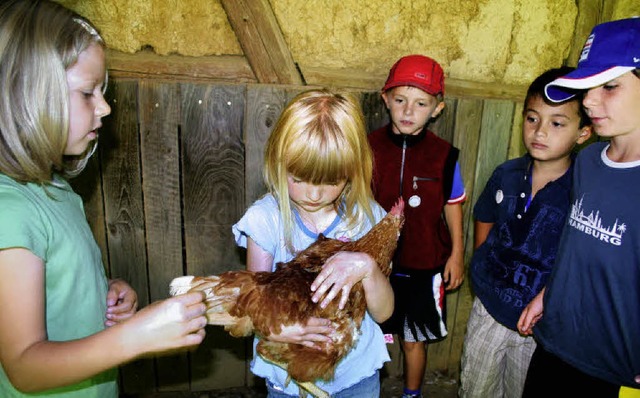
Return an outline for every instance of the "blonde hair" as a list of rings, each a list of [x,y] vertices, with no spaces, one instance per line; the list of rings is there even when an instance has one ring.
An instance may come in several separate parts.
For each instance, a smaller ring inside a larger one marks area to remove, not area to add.
[[[372,152],[368,142],[363,113],[358,101],[350,94],[333,92],[326,90],[308,90],[297,95],[284,109],[267,141],[265,152],[264,181],[270,192],[278,202],[284,226],[284,237],[288,249],[293,253],[292,234],[294,226],[294,218],[288,192],[287,177],[289,173],[297,178],[312,184],[334,184],[341,181],[346,181],[346,186],[336,201],[336,210],[341,214],[349,230],[363,228],[366,217],[373,224],[374,220],[371,204],[373,197],[371,189],[372,167]]]
[[[86,165],[97,144],[97,139],[82,156],[64,156],[69,130],[69,96],[66,71],[77,62],[79,54],[95,42],[104,48],[104,41],[93,26],[81,16],[54,2],[43,0],[7,0],[0,7],[0,171],[18,181],[42,184],[52,184],[54,171],[68,178],[77,175]]]

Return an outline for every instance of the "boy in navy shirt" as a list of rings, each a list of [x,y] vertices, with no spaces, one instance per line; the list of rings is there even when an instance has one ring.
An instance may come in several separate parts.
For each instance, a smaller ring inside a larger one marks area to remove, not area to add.
[[[516,326],[523,309],[543,287],[554,263],[559,240],[569,207],[573,152],[574,147],[590,138],[589,120],[581,106],[579,97],[558,104],[548,101],[544,94],[544,86],[559,77],[574,69],[566,67],[547,71],[534,80],[529,88],[524,102],[522,136],[527,152],[523,157],[506,161],[495,169],[474,208],[475,224],[475,250],[470,267],[470,277],[475,296],[467,327],[462,357],[460,397],[512,398],[521,396],[529,363],[536,345],[532,336],[520,336]]]
[[[640,194],[640,63],[640,17],[603,23],[594,27],[584,47],[576,70],[546,86],[546,96],[553,101],[563,101],[573,96],[577,90],[584,95],[582,103],[591,120],[594,131],[605,140],[591,145],[580,152],[575,161],[570,211],[562,235],[555,265],[544,290],[527,306],[518,324],[521,333],[533,333],[538,345],[532,358],[522,397],[537,397],[557,394],[556,385],[570,385],[573,396],[618,397],[620,386],[640,388],[640,251],[640,212],[637,207]]]

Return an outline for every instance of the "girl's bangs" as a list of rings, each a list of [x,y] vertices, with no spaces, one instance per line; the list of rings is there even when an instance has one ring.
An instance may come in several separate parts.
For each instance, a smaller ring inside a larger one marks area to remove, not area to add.
[[[287,171],[300,180],[317,185],[326,184],[333,184],[345,180],[350,180],[358,163],[354,153],[346,142],[340,142],[334,139],[327,139],[323,136],[324,139],[314,139],[310,136],[308,140],[297,140],[302,144],[289,147],[286,155]]]

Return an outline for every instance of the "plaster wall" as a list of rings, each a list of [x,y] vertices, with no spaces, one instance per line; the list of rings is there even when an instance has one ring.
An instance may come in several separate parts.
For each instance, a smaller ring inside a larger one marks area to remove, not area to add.
[[[547,68],[560,66],[569,55],[578,9],[577,0],[385,0],[364,2],[359,0],[269,0],[294,60],[304,73],[305,67],[358,70],[378,76],[385,76],[389,68],[398,57],[411,53],[422,53],[433,57],[441,63],[448,77],[488,83],[526,84]],[[210,55],[241,55],[242,51],[223,9],[218,0],[58,0],[92,20],[98,27],[112,49],[129,54],[149,47],[159,55],[177,54],[194,57]],[[636,0],[613,0],[612,20],[640,14],[640,3]]]
[[[636,0],[617,0],[614,7],[611,20],[614,20],[626,18],[633,16],[640,16],[640,1]]]

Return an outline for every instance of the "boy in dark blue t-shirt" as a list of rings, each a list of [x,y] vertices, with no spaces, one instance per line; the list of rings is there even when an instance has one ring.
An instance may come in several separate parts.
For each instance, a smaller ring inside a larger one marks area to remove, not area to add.
[[[603,140],[582,150],[575,159],[570,207],[552,272],[543,290],[525,309],[518,324],[518,328],[524,335],[533,333],[538,345],[532,357],[522,397],[539,397],[557,394],[556,385],[569,385],[573,396],[592,396],[602,398],[618,398],[621,393],[640,392],[640,267],[640,212],[637,205],[640,192],[640,78],[640,18],[633,17],[600,24],[594,27],[584,46],[576,69],[546,86],[546,97],[555,102],[564,101],[578,93],[583,95],[582,104],[591,120],[594,132]]]
[[[475,250],[470,267],[470,279],[476,296],[467,326],[462,358],[460,397],[517,397],[521,395],[530,359],[536,346],[534,339],[518,333],[516,324],[523,309],[544,286],[553,265],[560,237],[569,206],[573,153],[574,146],[585,142],[590,136],[589,120],[581,107],[579,98],[574,98],[559,104],[550,103],[544,96],[545,85],[574,69],[565,67],[547,71],[534,80],[528,90],[524,104],[522,138],[528,153],[519,158],[506,161],[496,168],[474,207],[475,227]]]

